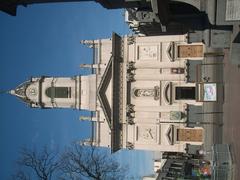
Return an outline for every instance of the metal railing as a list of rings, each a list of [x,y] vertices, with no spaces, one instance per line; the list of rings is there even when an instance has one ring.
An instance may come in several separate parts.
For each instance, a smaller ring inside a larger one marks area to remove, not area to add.
[[[233,178],[233,170],[232,159],[229,145],[227,144],[217,144],[212,146],[212,150],[213,154],[212,159],[213,164],[212,167],[212,180],[232,180]]]

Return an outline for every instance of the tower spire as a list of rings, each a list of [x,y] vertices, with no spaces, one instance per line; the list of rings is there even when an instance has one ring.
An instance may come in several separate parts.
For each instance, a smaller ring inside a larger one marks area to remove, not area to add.
[[[96,101],[89,100],[91,96],[95,100],[96,92],[96,75],[91,74],[86,76],[62,77],[48,77],[50,76],[32,77],[31,79],[24,82],[17,86],[15,89],[8,91],[8,93],[18,98],[22,101],[26,103],[31,107],[37,108],[66,108],[83,109],[87,110],[94,111],[96,107]]]

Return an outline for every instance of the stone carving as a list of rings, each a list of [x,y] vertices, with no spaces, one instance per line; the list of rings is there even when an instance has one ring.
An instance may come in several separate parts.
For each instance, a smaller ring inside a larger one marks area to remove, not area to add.
[[[137,89],[134,91],[134,95],[137,97],[147,97],[152,96],[153,98],[154,94],[154,89]]]
[[[27,88],[26,93],[28,97],[33,97],[37,95],[38,91],[36,87],[29,87],[31,88]]]
[[[126,144],[126,148],[130,150],[134,149],[134,144],[130,142],[127,142]]]
[[[134,112],[134,105],[132,104],[127,104],[126,109],[126,111],[130,113]]]
[[[127,39],[127,44],[130,45],[135,43],[135,37],[133,36],[129,36]]]
[[[170,120],[181,120],[182,118],[182,112],[180,111],[170,111]]]
[[[156,85],[153,89],[149,88],[134,89],[133,92],[135,97],[152,97],[155,99],[153,100],[158,100],[160,97],[160,88],[157,86]]]
[[[140,45],[142,46],[138,46],[138,59],[141,60],[157,60],[158,56],[157,57],[158,53],[158,47],[157,45],[151,46],[147,45],[146,47],[146,45],[144,46]]]
[[[135,74],[131,72],[129,72],[128,74],[127,72],[126,78],[128,82],[130,82],[135,81],[134,76]]]
[[[89,47],[89,48],[93,48],[94,44],[94,41],[92,40],[81,40],[80,43]]]
[[[134,106],[133,104],[127,104],[126,109],[126,122],[127,120],[128,124],[133,125],[134,123],[134,119],[135,115]]]
[[[134,123],[134,119],[133,121],[134,117],[129,114],[128,113],[126,119],[128,124],[133,125]]]
[[[135,67],[135,62],[131,61],[129,62],[128,62],[126,66],[127,66],[127,70],[130,71],[137,69]]]

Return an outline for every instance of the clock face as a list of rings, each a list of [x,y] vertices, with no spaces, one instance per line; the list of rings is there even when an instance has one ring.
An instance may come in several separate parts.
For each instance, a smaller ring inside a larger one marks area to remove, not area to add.
[[[36,95],[36,89],[35,88],[31,88],[30,91],[31,96],[32,95]]]
[[[35,87],[31,87],[27,89],[27,92],[28,96],[36,96],[37,94],[37,89]]]
[[[157,134],[156,131],[156,127],[154,126],[147,126],[145,127],[138,127],[138,134],[139,132],[138,136],[139,140],[154,140],[155,142]]]

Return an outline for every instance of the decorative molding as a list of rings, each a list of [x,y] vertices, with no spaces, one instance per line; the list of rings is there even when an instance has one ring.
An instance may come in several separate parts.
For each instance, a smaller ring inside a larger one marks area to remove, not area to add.
[[[174,133],[173,135],[174,131],[174,128],[172,124],[168,129],[166,134],[168,141],[170,145],[174,145],[174,138],[173,140],[174,137]]]
[[[172,84],[173,83],[170,82],[166,83],[163,89],[164,89],[163,93],[164,92],[163,98],[164,97],[165,102],[170,105],[171,103],[172,105]]]
[[[171,62],[174,62],[175,60],[175,43],[173,42],[171,42],[167,50],[167,54],[170,59]]]
[[[128,36],[127,39],[127,44],[130,45],[131,45],[135,43],[135,36]]]

